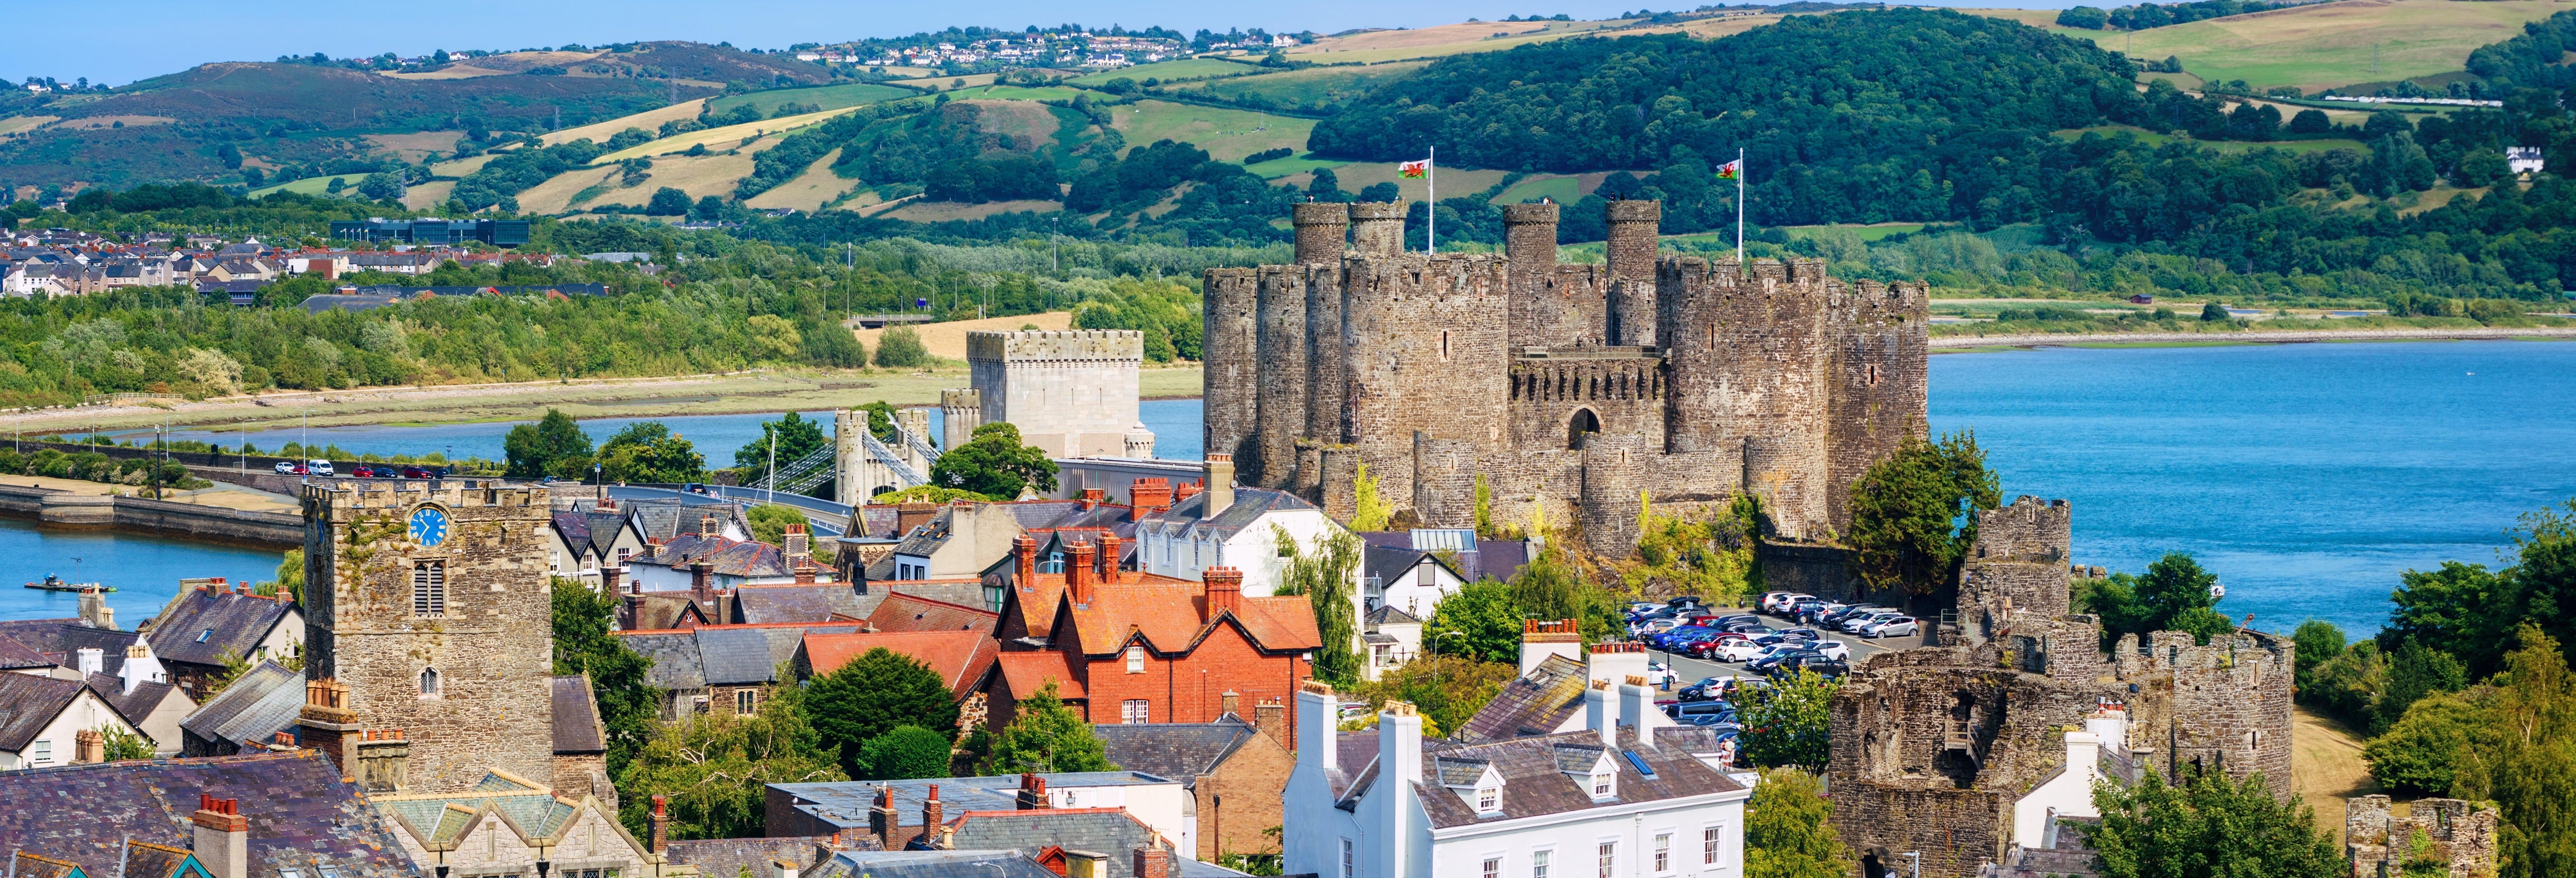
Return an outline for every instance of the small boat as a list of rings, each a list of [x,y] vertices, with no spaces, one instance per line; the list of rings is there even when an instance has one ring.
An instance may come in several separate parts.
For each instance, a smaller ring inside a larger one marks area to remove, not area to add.
[[[66,583],[57,576],[49,574],[43,582],[27,582],[25,588],[61,592],[80,592],[92,590],[103,592],[116,592],[116,588],[102,586],[98,583]]]

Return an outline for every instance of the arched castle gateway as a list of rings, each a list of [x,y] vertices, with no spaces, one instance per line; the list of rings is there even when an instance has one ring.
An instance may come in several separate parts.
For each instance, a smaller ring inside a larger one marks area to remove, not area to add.
[[[1641,495],[1661,506],[1707,507],[1747,488],[1762,497],[1784,539],[1825,542],[1848,528],[1848,485],[1905,438],[1925,432],[1928,301],[1924,284],[1843,283],[1826,275],[1821,262],[1657,257],[1658,201],[1609,202],[1607,264],[1565,264],[1556,259],[1556,204],[1507,205],[1505,255],[1433,255],[1401,251],[1401,204],[1295,204],[1296,264],[1206,272],[1205,448],[1233,455],[1245,483],[1297,491],[1344,520],[1354,511],[1352,480],[1363,463],[1385,499],[1433,527],[1472,526],[1476,477],[1486,478],[1497,517],[1521,518],[1535,499],[1558,521],[1579,520],[1594,551],[1623,554],[1633,547]]]

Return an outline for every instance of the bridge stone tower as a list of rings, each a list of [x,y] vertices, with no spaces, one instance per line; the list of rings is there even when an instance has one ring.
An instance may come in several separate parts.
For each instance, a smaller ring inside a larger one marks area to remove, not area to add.
[[[304,487],[307,673],[317,704],[306,709],[307,744],[327,750],[351,773],[362,732],[401,732],[408,745],[408,788],[418,792],[467,790],[492,768],[543,783],[553,776],[551,598],[546,549],[550,505],[545,488],[445,479],[427,483],[320,482]]]

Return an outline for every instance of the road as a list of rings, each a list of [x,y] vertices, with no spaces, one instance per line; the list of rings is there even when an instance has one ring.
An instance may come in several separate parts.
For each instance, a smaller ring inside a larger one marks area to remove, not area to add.
[[[1745,670],[1741,663],[1729,663],[1705,660],[1655,650],[1650,652],[1651,661],[1669,662],[1677,675],[1673,691],[1711,677],[1741,676],[1757,678],[1761,675]],[[1852,652],[1850,663],[1856,667],[1869,656],[1896,649],[1910,648],[1921,644],[1921,638],[1903,637],[1874,640],[1831,631],[1828,639],[1840,640],[1849,646]],[[1783,629],[1800,626],[1795,620],[1763,613],[1757,613],[1766,626]],[[1753,612],[1747,608],[1713,610],[1721,614]]]

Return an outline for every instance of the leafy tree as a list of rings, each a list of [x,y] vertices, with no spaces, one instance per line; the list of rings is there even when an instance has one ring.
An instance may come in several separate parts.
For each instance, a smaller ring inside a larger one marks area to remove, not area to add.
[[[2386,681],[2386,662],[2375,641],[2365,640],[2354,644],[2338,655],[2315,666],[2307,682],[2296,691],[2296,700],[2358,727],[2366,727],[2372,720],[2371,708]]]
[[[991,752],[981,770],[984,775],[1002,775],[1026,772],[1069,772],[1114,770],[1118,767],[1107,758],[1104,746],[1081,715],[1062,703],[1057,680],[1049,679],[1029,699],[1019,702],[1014,720],[994,736]]]
[[[1743,758],[1755,765],[1768,767],[1795,766],[1810,771],[1821,771],[1827,761],[1831,719],[1831,700],[1841,683],[1801,668],[1795,677],[1781,681],[1740,710],[1745,729],[1741,737]]]
[[[304,558],[302,549],[290,549],[285,552],[275,572],[276,579],[263,582],[254,587],[254,592],[266,596],[275,596],[281,589],[297,604],[302,604],[302,592],[304,584]]]
[[[911,657],[877,646],[838,669],[812,677],[806,684],[813,723],[825,745],[838,748],[845,766],[854,774],[863,774],[862,748],[871,740],[906,725],[935,729],[955,728],[959,711],[955,697],[943,675]]]
[[[1582,637],[1587,644],[1624,637],[1626,632],[1624,612],[1616,596],[1584,580],[1554,538],[1510,580],[1513,599],[1523,618],[1549,620],[1577,619]]]
[[[1357,201],[1375,203],[1389,203],[1399,201],[1402,197],[1400,187],[1392,181],[1375,183],[1363,188],[1357,196]]]
[[[1853,548],[1850,569],[1855,576],[1874,589],[1902,588],[1912,594],[1935,594],[1954,587],[1958,566],[1975,539],[1975,513],[1999,504],[1999,486],[1971,432],[1944,435],[1938,442],[1908,437],[1892,455],[1874,465],[1851,487],[1852,531],[1846,541]]]
[[[2193,633],[2201,644],[2235,627],[2232,621],[2212,608],[2216,600],[2209,592],[2219,579],[2203,570],[2188,553],[2171,552],[2154,562],[2144,576],[2118,573],[2092,584],[2078,607],[2101,617],[2106,644],[2124,634],[2141,634],[2167,630]]]
[[[1017,497],[1025,486],[1044,494],[1055,491],[1057,466],[1042,450],[1023,444],[1017,426],[999,421],[977,426],[968,442],[946,452],[932,465],[931,483],[1000,498]]]
[[[106,725],[98,729],[104,740],[104,761],[111,762],[152,759],[156,754],[154,742],[149,738],[118,725]]]
[[[1758,498],[1749,494],[1737,494],[1731,514],[1722,514],[1698,521],[1683,515],[1658,515],[1653,511],[1651,499],[1641,491],[1637,551],[1639,565],[1622,571],[1623,580],[1632,593],[1646,594],[1648,588],[1658,585],[1673,592],[1709,598],[1718,605],[1731,605],[1760,588],[1761,574],[1757,566],[1754,534],[1759,532]]]
[[[2332,123],[2323,111],[2315,109],[2306,109],[2295,114],[2289,124],[2289,131],[2294,134],[2323,134],[2332,131]]]
[[[751,484],[767,477],[773,458],[771,453],[774,447],[776,464],[783,467],[827,447],[830,441],[823,433],[823,422],[819,419],[807,420],[799,412],[789,411],[779,419],[762,423],[762,437],[737,449],[735,456],[736,467],[744,473],[743,483]]]
[[[1398,667],[1382,671],[1378,680],[1357,683],[1347,693],[1369,704],[1373,711],[1390,701],[1404,701],[1414,704],[1427,723],[1425,734],[1455,734],[1509,682],[1517,677],[1519,672],[1516,660],[1486,661],[1452,655],[1424,654]],[[1443,601],[1443,605],[1455,600],[1455,596]]]
[[[646,681],[653,660],[632,650],[613,634],[618,597],[571,579],[554,578],[551,589],[552,636],[554,673],[559,676],[587,675],[608,736],[607,766],[612,777],[620,775],[633,757],[653,735],[658,712],[657,691]]]
[[[690,209],[690,202],[686,192],[672,187],[660,187],[651,197],[644,211],[647,215],[666,216],[679,216],[687,214]]]
[[[2406,640],[2389,658],[2385,683],[2372,705],[2374,733],[2384,731],[2398,722],[2415,702],[2429,695],[2459,691],[2467,685],[2465,671],[2459,660],[2449,655],[2432,650],[2413,640]]]
[[[2105,29],[2109,21],[2109,14],[2100,8],[2085,6],[2076,6],[2063,11],[2055,18],[2055,23],[2061,26],[2093,30]]]
[[[1315,677],[1338,686],[1356,683],[1361,677],[1362,661],[1352,644],[1358,637],[1354,580],[1366,547],[1354,533],[1336,528],[1303,546],[1283,526],[1273,525],[1273,537],[1279,556],[1288,560],[1274,594],[1308,596],[1322,644],[1311,661]]]
[[[1514,602],[1511,586],[1487,576],[1469,584],[1436,604],[1422,631],[1425,650],[1435,654],[1460,656],[1483,662],[1516,663],[1523,630],[1523,615]]]
[[[2095,869],[2106,878],[2197,878],[2201,876],[2245,875],[2272,878],[2341,878],[2350,872],[2332,834],[2316,829],[2312,811],[2296,798],[2287,804],[2277,802],[2260,774],[2234,782],[2223,771],[2190,769],[2180,785],[2168,786],[2159,774],[2150,771],[2133,787],[2105,781],[2096,786],[2092,798],[2102,816],[2099,825],[2086,833],[2096,852]]]
[[[746,511],[754,540],[775,545],[782,545],[787,525],[808,525],[809,521],[801,509],[780,504],[761,504],[752,507]]]
[[[604,479],[617,482],[673,484],[700,481],[705,473],[705,460],[689,441],[658,421],[640,421],[627,425],[600,446],[598,457]]]
[[[1819,777],[1806,771],[1782,768],[1761,770],[1761,779],[1745,809],[1744,861],[1746,878],[1839,878],[1853,874],[1858,868],[1829,819],[1832,808]]]
[[[930,729],[904,724],[866,742],[861,749],[860,763],[866,766],[866,779],[903,779],[947,777],[950,770],[951,743],[948,737]]]
[[[897,409],[882,399],[857,407],[857,410],[865,412],[869,431],[881,442],[893,442],[897,437],[897,429],[895,423]]]
[[[1350,524],[1352,530],[1366,532],[1383,530],[1389,525],[1393,507],[1381,497],[1378,486],[1380,480],[1371,476],[1365,463],[1359,463],[1356,468],[1353,480],[1354,502],[1354,514]]]
[[[2204,303],[2199,319],[2206,322],[2223,322],[2232,319],[2232,315],[2225,305],[2215,301]]]
[[[550,409],[538,423],[516,425],[505,435],[504,446],[508,477],[516,479],[536,479],[548,476],[572,479],[584,478],[588,475],[593,449],[590,438],[571,417],[555,409]]]
[[[667,796],[668,836],[675,839],[736,838],[757,836],[765,830],[765,785],[849,780],[839,766],[840,752],[825,745],[805,714],[806,693],[797,686],[777,686],[750,717],[722,711],[688,715],[677,721],[657,724],[651,737],[616,777],[620,798],[634,805],[618,809],[619,822],[638,837],[649,835],[650,796]]]
[[[888,328],[879,338],[877,351],[874,356],[875,365],[888,368],[915,368],[929,365],[931,359],[919,338],[918,333],[908,326],[896,326]]]
[[[2404,796],[2446,796],[2454,786],[2458,762],[2474,742],[2490,737],[2484,699],[2461,694],[2435,693],[2415,701],[2398,722],[2365,745],[2363,757],[2379,785]]]
[[[2301,623],[2293,632],[2295,648],[2295,682],[2294,691],[2304,693],[2311,687],[2314,670],[2317,666],[2342,654],[2347,646],[2346,637],[2339,627],[2323,620],[2310,619]]]
[[[2485,723],[2497,733],[2463,750],[2452,794],[2475,801],[2492,800],[2498,805],[2505,826],[2499,833],[2499,878],[2530,878],[2576,874],[2576,677],[2571,677],[2561,644],[2536,624],[2524,624],[2515,635],[2520,647],[2505,657],[2505,675],[2500,679]]]

